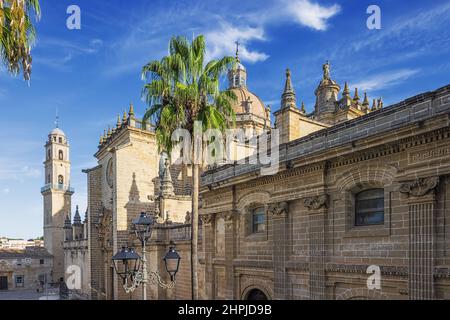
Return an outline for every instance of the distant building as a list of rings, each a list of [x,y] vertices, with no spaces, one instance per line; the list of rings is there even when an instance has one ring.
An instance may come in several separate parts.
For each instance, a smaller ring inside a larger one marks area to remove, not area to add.
[[[44,244],[43,240],[37,239],[31,239],[27,240],[21,239],[10,239],[5,237],[1,237],[0,240],[0,249],[24,249],[27,247],[31,247],[35,246],[39,247],[44,245]]]
[[[31,247],[29,246],[23,249],[0,249],[0,290],[40,289],[45,283],[51,282],[52,276],[53,258],[44,247]]]

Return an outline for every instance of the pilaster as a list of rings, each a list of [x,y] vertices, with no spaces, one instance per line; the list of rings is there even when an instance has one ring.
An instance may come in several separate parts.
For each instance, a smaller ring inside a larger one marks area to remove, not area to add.
[[[308,217],[309,259],[309,277],[310,299],[315,300],[322,300],[326,298],[325,285],[326,280],[325,277],[325,220],[327,212],[328,200],[328,195],[324,194],[305,198],[303,201],[304,205],[307,209]]]
[[[409,248],[408,252],[409,270],[409,277],[408,282],[410,300],[425,300],[434,298],[434,280],[433,276],[434,260],[434,227],[435,205],[435,192],[439,182],[439,177],[429,177],[427,178],[420,178],[413,181],[406,182],[401,185],[399,191],[406,195],[407,199],[409,220]]]

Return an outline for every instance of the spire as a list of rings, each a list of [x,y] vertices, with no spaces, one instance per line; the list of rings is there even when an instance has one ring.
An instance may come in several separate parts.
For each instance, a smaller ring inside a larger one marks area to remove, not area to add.
[[[108,126],[107,139],[109,139],[111,137],[112,133],[110,126]]]
[[[345,82],[343,91],[342,95],[342,99],[340,101],[340,106],[343,107],[347,107],[351,106],[353,102],[351,96],[350,98],[350,93],[347,82]],[[357,94],[357,91],[356,92]],[[359,97],[358,98],[359,100]]]
[[[63,228],[66,229],[70,229],[72,228],[70,216],[71,215],[67,214],[65,219]]]
[[[127,115],[126,111],[124,111],[122,119],[122,124],[125,125],[127,121]]]
[[[56,108],[55,124],[55,127],[58,128],[59,128],[59,121],[58,108]]]
[[[246,79],[247,77],[245,67],[241,64],[239,54],[239,47],[240,43],[237,41],[235,42],[236,46],[236,53],[235,60],[232,66],[228,72],[229,89],[230,88],[239,88],[246,87]]]
[[[364,92],[364,99],[362,104],[364,111],[368,112],[369,110],[369,103],[367,95],[367,92]]]
[[[102,134],[99,141],[99,145],[102,145],[104,141],[103,135]]]
[[[132,103],[130,103],[129,115],[130,117],[134,117],[135,113],[134,112],[134,107]]]
[[[161,187],[161,192],[163,196],[169,196],[174,195],[173,185],[170,171],[169,160],[165,158],[164,171]]]
[[[286,69],[286,79],[285,84],[284,91],[282,95],[281,108],[287,108],[291,107],[295,108],[296,106],[296,97],[292,84],[291,77],[291,73],[289,69]]]
[[[378,100],[377,109],[379,109],[383,108],[383,103],[382,98],[381,96]]]
[[[359,95],[358,94],[358,88],[355,88],[355,91],[353,99],[354,100],[357,105],[360,99]]]
[[[376,104],[376,99],[373,99],[373,103],[371,109],[371,111],[375,111],[377,109]]]
[[[122,121],[121,120],[120,115],[118,115],[116,126],[118,128],[122,127],[121,126]]]
[[[81,224],[81,218],[79,212],[79,208],[77,204],[76,209],[76,211],[74,217],[74,224]]]
[[[88,209],[86,209],[84,219],[84,223],[87,223],[88,219]]]
[[[302,100],[301,108],[301,112],[305,114],[306,112],[305,106],[303,101]]]
[[[343,92],[343,96],[346,97],[344,96],[349,96],[350,92],[348,88],[348,84],[346,81],[344,87]]]

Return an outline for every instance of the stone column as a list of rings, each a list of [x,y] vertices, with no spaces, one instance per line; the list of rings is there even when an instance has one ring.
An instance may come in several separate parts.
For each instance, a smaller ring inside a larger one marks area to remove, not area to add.
[[[304,199],[304,204],[307,209],[308,207],[309,221],[308,231],[309,245],[309,277],[310,299],[315,300],[321,300],[326,298],[325,285],[326,280],[325,277],[325,220],[327,209],[328,196],[324,194],[316,196],[310,197]]]
[[[225,250],[224,254],[225,258],[225,298],[230,300],[235,299],[234,294],[235,290],[234,289],[234,273],[233,260],[235,256],[235,222],[234,216],[237,213],[233,210],[232,210],[222,213],[225,224]]]
[[[214,299],[215,286],[214,285],[215,278],[214,277],[214,269],[212,261],[214,256],[214,245],[215,241],[214,237],[215,225],[215,214],[209,213],[211,214],[204,214],[200,216],[202,220],[203,226],[203,236],[205,255],[205,279],[204,283],[205,285],[205,289],[206,299]]]
[[[272,231],[273,243],[273,261],[274,283],[274,299],[280,299],[278,300],[288,299],[287,280],[286,270],[287,256],[287,226],[288,204],[287,202],[271,203],[268,208],[268,214],[272,216],[273,232]]]
[[[430,177],[428,178],[422,178],[402,184],[399,191],[407,196],[409,223],[409,248],[408,252],[409,270],[409,298],[412,300],[434,299],[434,280],[433,276],[434,260],[434,233],[435,199],[435,191],[439,181],[439,177]]]

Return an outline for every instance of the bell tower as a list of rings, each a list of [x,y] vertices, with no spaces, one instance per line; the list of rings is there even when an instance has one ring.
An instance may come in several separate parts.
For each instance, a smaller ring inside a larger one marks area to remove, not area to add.
[[[40,188],[43,196],[44,218],[43,224],[44,228],[44,244],[46,249],[54,256],[53,267],[53,282],[57,282],[64,278],[64,252],[63,248],[64,234],[64,226],[65,218],[71,211],[71,198],[74,192],[70,185],[70,160],[69,156],[70,146],[64,133],[58,126],[58,122],[56,122],[56,128],[51,131],[45,146],[45,159],[44,163],[45,171],[45,178],[44,187]]]

